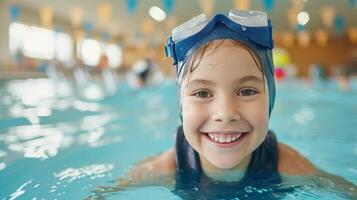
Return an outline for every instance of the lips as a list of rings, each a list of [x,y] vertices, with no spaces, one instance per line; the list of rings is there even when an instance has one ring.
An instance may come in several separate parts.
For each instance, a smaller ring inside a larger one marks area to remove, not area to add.
[[[232,142],[238,139],[242,136],[242,133],[232,134],[228,134],[212,133],[207,133],[208,137],[216,142],[221,143],[227,143]]]
[[[229,146],[240,143],[240,141],[250,132],[211,132],[205,133],[203,132],[204,135],[212,142],[223,147],[228,146]]]

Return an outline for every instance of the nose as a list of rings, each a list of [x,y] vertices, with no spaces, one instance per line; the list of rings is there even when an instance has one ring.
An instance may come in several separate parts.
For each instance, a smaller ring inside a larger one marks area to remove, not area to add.
[[[214,121],[219,122],[228,123],[240,120],[241,118],[241,116],[237,106],[238,106],[236,101],[234,97],[223,97],[219,99],[218,98],[213,109],[214,110],[213,112],[214,114],[212,116]]]

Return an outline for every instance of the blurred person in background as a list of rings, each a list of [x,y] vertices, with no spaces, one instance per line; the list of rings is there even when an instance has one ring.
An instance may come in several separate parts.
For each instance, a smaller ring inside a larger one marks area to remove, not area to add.
[[[117,88],[117,81],[118,79],[116,74],[109,66],[108,57],[104,54],[102,54],[100,58],[100,61],[98,65],[98,69],[105,88],[107,93],[110,94],[114,94]]]
[[[154,85],[158,84],[163,81],[164,77],[162,73],[158,70],[154,63],[152,59],[146,58],[145,59],[141,59],[137,61],[133,64],[132,69],[127,75],[127,79],[129,84],[132,88],[137,89],[150,85]]]
[[[341,65],[335,66],[333,71],[332,72],[336,77],[336,79],[338,83],[338,85],[341,90],[346,92],[350,91],[350,83],[352,79],[356,79],[357,77],[357,52],[355,52],[352,56],[349,62],[346,63]]]
[[[311,64],[309,67],[309,76],[310,80],[314,81],[318,81],[326,79],[325,78],[325,74],[323,66],[320,64]]]

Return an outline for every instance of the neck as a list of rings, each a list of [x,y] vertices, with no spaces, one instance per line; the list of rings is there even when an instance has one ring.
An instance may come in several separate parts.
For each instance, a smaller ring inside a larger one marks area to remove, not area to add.
[[[222,169],[217,167],[213,165],[206,159],[202,156],[200,156],[200,158],[202,170],[206,175],[215,180],[220,181],[224,181],[229,182],[238,181],[242,179],[244,177],[246,169],[247,169],[251,159],[251,153],[250,155],[243,159],[238,165],[233,168],[229,169]]]

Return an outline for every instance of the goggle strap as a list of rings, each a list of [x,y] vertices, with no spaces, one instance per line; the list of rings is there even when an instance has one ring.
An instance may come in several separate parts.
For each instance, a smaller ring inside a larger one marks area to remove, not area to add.
[[[175,50],[175,44],[172,39],[172,37],[170,37],[166,40],[165,49],[165,53],[167,57],[171,57],[172,58],[174,62],[173,61],[173,65],[176,65],[177,64],[177,60]]]
[[[272,28],[272,23],[270,19],[268,19],[268,24],[270,35],[270,39],[271,37],[270,42],[270,48],[273,49],[274,47],[274,42]]]

